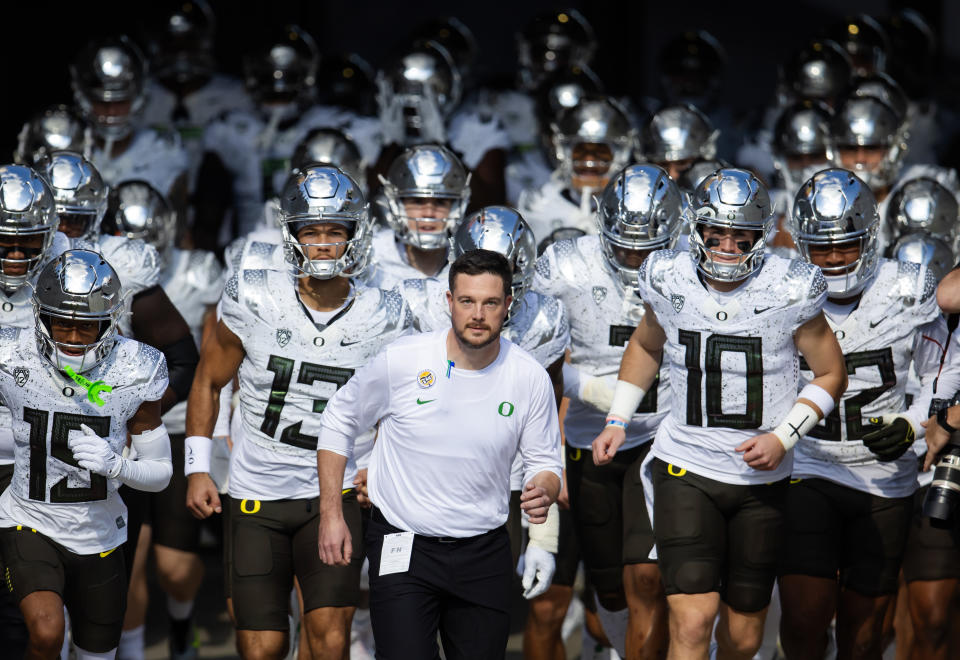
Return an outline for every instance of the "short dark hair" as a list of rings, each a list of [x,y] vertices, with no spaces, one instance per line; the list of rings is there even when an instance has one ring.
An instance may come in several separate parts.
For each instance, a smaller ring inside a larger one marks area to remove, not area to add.
[[[486,273],[498,276],[503,280],[504,298],[510,296],[512,292],[513,273],[509,262],[505,256],[498,252],[484,249],[474,249],[466,252],[459,256],[451,266],[449,270],[449,290],[453,292],[455,279],[458,274],[475,275]]]

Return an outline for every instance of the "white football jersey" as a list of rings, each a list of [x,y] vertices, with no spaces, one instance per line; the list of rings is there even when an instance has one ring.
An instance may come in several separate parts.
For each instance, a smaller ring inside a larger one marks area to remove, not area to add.
[[[508,134],[497,118],[491,114],[477,111],[463,104],[448,121],[447,130],[447,143],[460,157],[463,163],[470,169],[475,169],[489,151],[497,149],[509,150],[511,142]]]
[[[510,154],[505,170],[505,179],[507,200],[508,204],[519,207],[521,197],[525,191],[537,191],[550,181],[553,174],[553,170],[542,148],[532,147],[521,151],[515,151]]]
[[[104,405],[96,404],[82,387],[51,365],[39,352],[34,331],[26,328],[4,328],[0,333],[0,393],[12,415],[16,457],[12,484],[0,497],[0,528],[21,525],[34,529],[78,554],[89,554],[111,550],[126,541],[126,507],[116,491],[121,482],[88,472],[78,466],[67,443],[72,434],[81,434],[80,425],[85,424],[108,442],[114,452],[121,453],[128,439],[127,423],[143,402],[159,400],[167,387],[167,369],[163,354],[149,346],[120,336],[104,362],[82,375],[93,382],[101,381],[112,389],[98,394]]]
[[[224,255],[226,266],[224,281],[240,270],[255,270],[259,269],[278,270],[288,270],[292,266],[286,259],[282,233],[278,228],[258,229],[245,236],[235,239],[226,247]]]
[[[125,237],[100,234],[90,239],[71,239],[71,249],[84,249],[100,253],[119,275],[123,294],[127,304],[127,312],[121,317],[120,330],[126,336],[133,337],[130,307],[133,297],[144,291],[160,284],[161,263],[158,252],[154,247],[139,239],[130,239]]]
[[[387,343],[412,330],[412,319],[408,308],[398,293],[356,285],[352,302],[326,325],[316,325],[297,294],[295,278],[290,271],[242,270],[227,281],[221,303],[222,321],[242,340],[246,354],[239,370],[239,406],[244,437],[232,453],[228,492],[233,497],[265,500],[317,498],[319,490],[315,466],[317,435],[326,400]],[[357,471],[351,460],[345,473],[344,488],[350,488]]]
[[[570,328],[570,362],[573,367],[589,375],[599,377],[617,374],[627,341],[644,314],[643,301],[631,290],[624,290],[603,255],[599,237],[586,236],[575,239],[561,240],[548,247],[537,261],[533,290],[559,298],[567,312]],[[629,425],[624,450],[650,441],[664,416],[669,398],[669,386],[666,372],[662,369],[657,385],[648,392]],[[604,428],[607,412],[572,397],[564,423],[566,443],[574,447],[586,449]]]
[[[534,98],[529,94],[513,89],[496,90],[490,89],[480,89],[465,105],[476,108],[480,113],[496,117],[507,136],[511,147],[525,149],[538,145],[540,138],[539,122],[536,115],[536,104]]]
[[[870,430],[868,418],[902,412],[912,419],[914,427],[922,431],[921,422],[926,421],[932,393],[931,381],[937,378],[947,338],[947,329],[936,302],[936,280],[927,269],[916,264],[883,259],[872,281],[864,291],[857,306],[847,317],[837,321],[825,309],[825,315],[844,353],[848,375],[848,386],[835,410],[795,446],[793,476],[799,478],[818,477],[883,497],[906,497],[916,489],[917,462],[912,451],[893,462],[881,462],[863,445],[862,436]],[[911,363],[915,365],[921,381],[921,396],[915,397],[908,411],[905,398]],[[813,375],[801,360],[800,386],[812,380]]]
[[[200,250],[184,250],[172,248],[169,255],[169,262],[161,273],[160,284],[189,327],[198,351],[202,343],[203,321],[204,315],[209,306],[216,305],[223,289],[223,270],[213,253]],[[180,434],[185,433],[186,401],[180,401],[164,415],[163,420],[170,434]]]
[[[113,186],[128,180],[143,180],[168,197],[176,180],[182,175],[189,172],[189,161],[187,151],[183,148],[179,135],[175,133],[156,131],[152,129],[142,128],[135,132],[129,145],[123,153],[117,156],[110,156],[95,146],[90,159],[99,171],[105,182]]]
[[[554,176],[538,189],[525,191],[520,194],[518,209],[533,231],[538,242],[547,238],[553,231],[563,228],[577,228],[588,234],[597,234],[596,210],[592,194],[583,195],[575,194],[566,184]]]
[[[406,251],[406,244],[396,239],[394,232],[390,228],[378,230],[373,236],[370,260],[372,266],[360,277],[369,286],[387,289],[392,289],[408,279],[422,279],[430,276],[424,274],[410,264]],[[444,281],[448,278],[449,262],[436,274],[431,277]]]
[[[265,199],[281,190],[290,170],[290,160],[298,144],[313,129],[323,127],[337,128],[350,136],[362,136],[367,139],[357,139],[357,145],[365,162],[375,162],[379,151],[378,137],[368,125],[375,120],[357,115],[347,110],[322,106],[316,106],[302,113],[292,125],[282,124],[274,129],[256,112],[230,112],[208,123],[203,140],[205,149],[217,155],[233,177],[234,203],[238,217],[239,235],[245,235],[261,221]]]
[[[652,452],[654,456],[705,477],[732,484],[768,483],[790,476],[793,456],[790,452],[775,471],[756,471],[733,449],[749,438],[773,429],[782,421],[797,399],[799,354],[793,340],[796,329],[819,314],[826,298],[826,283],[819,268],[802,261],[766,256],[761,269],[727,296],[714,296],[701,281],[690,253],[659,249],[646,258],[639,271],[639,294],[650,306],[665,333],[664,362],[669,365],[672,393],[669,413],[657,433]]]

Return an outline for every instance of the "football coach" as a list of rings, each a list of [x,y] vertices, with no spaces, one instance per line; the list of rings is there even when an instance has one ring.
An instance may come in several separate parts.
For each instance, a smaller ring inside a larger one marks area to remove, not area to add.
[[[527,353],[499,335],[511,301],[512,269],[503,255],[485,249],[464,253],[450,266],[448,300],[453,328],[398,339],[362,368],[326,403],[318,445],[318,466],[320,485],[320,555],[326,564],[347,564],[355,550],[341,511],[341,484],[354,439],[379,422],[379,431],[368,469],[368,488],[373,507],[365,539],[370,566],[370,609],[378,658],[439,658],[436,641],[438,629],[446,658],[503,658],[508,638],[512,577],[512,558],[506,528],[512,462],[518,450],[523,460],[525,483],[520,505],[535,525],[543,522],[561,487],[560,434],[553,387],[545,370]]]

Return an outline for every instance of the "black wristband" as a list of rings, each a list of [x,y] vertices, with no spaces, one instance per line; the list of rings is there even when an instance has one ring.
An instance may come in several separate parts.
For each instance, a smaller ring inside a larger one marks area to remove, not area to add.
[[[945,430],[950,433],[955,433],[958,429],[951,426],[949,424],[947,421],[947,413],[950,408],[944,407],[938,411],[936,417],[938,425]]]

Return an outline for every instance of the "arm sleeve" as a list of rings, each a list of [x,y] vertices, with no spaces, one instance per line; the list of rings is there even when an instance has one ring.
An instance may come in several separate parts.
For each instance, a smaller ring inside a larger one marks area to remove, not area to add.
[[[924,436],[924,430],[921,423],[928,419],[932,400],[934,395],[934,386],[940,372],[941,366],[948,337],[946,322],[941,316],[936,319],[918,328],[913,351],[913,364],[920,381],[920,391],[905,414],[915,422],[914,427],[919,430],[917,435]]]
[[[524,484],[537,474],[546,471],[552,472],[562,479],[561,446],[558,416],[551,383],[546,371],[536,372],[537,380],[531,384],[530,409],[522,430],[518,449],[523,462]]]
[[[132,436],[132,448],[136,456],[135,460],[123,458],[118,476],[121,482],[132,488],[150,492],[158,492],[166,488],[172,475],[172,467],[170,441],[166,428],[161,424],[158,428]]]
[[[386,351],[381,351],[375,358],[354,373],[344,386],[340,388],[328,402],[322,416],[320,433],[318,439],[317,450],[331,451],[349,458],[353,455],[355,440],[374,426],[388,412],[389,398],[389,378]]]

